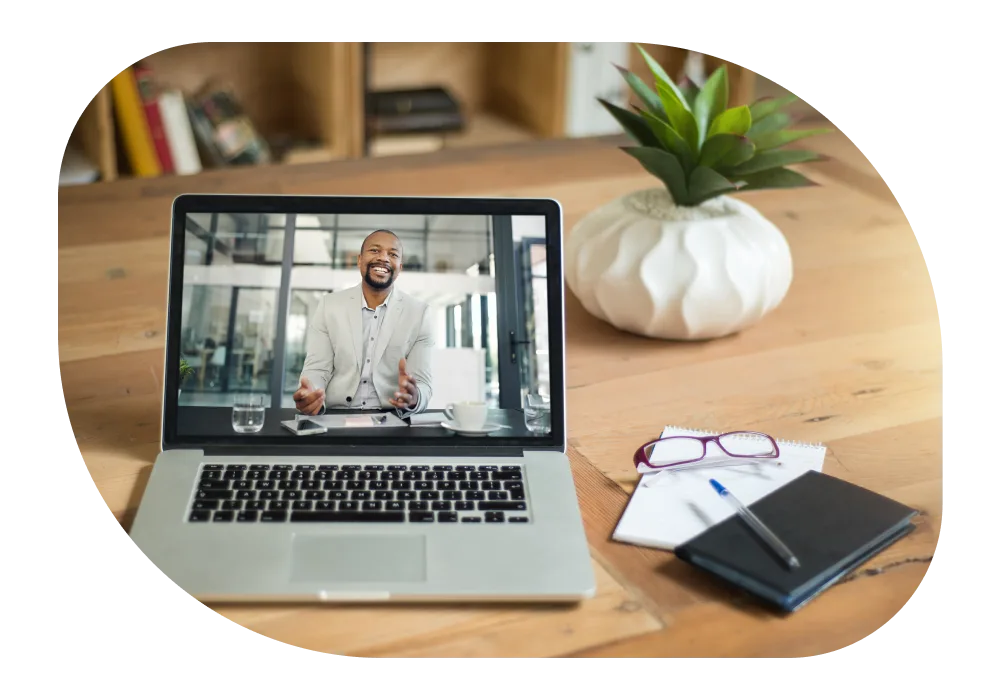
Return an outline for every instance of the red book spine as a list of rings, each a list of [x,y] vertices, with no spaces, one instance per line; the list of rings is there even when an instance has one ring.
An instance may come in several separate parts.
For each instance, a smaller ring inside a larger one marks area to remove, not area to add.
[[[175,169],[166,136],[152,79],[152,71],[140,65],[135,67],[135,76],[150,131],[163,174],[174,173]]]

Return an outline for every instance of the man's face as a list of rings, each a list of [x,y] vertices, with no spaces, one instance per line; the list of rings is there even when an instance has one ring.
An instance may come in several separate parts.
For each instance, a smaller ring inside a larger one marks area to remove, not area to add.
[[[400,241],[393,235],[386,232],[378,232],[369,236],[359,257],[358,263],[360,272],[368,285],[374,289],[382,290],[390,288],[401,270],[402,251]]]

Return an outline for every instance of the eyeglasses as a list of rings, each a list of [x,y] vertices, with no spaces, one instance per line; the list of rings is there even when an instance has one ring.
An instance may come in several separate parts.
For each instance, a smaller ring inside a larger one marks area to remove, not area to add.
[[[749,431],[734,431],[717,435],[707,436],[676,436],[658,439],[644,444],[635,452],[633,460],[636,468],[641,471],[669,469],[674,470],[706,467],[711,465],[704,462],[709,444],[714,442],[727,457],[739,459],[777,459],[780,453],[776,441],[767,434]]]

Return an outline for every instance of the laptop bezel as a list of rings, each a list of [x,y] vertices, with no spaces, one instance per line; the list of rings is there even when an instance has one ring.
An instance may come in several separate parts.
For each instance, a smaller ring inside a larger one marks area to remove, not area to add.
[[[172,203],[164,377],[161,419],[161,449],[193,449],[273,452],[326,451],[368,452],[374,450],[384,454],[423,452],[475,452],[486,453],[531,450],[566,450],[567,435],[564,332],[565,322],[563,287],[562,210],[558,202],[552,199],[431,197],[221,194],[181,194]],[[373,430],[370,438],[352,437],[338,439],[335,433],[316,436],[263,437],[250,435],[186,436],[177,434],[178,389],[186,216],[191,213],[243,213],[492,215],[545,216],[550,368],[551,434],[528,438],[516,437],[452,438],[388,439]]]

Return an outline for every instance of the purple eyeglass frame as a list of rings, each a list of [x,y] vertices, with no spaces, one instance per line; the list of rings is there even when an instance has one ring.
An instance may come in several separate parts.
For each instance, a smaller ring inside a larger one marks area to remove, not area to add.
[[[776,458],[781,454],[778,445],[774,438],[767,434],[753,431],[740,430],[728,432],[710,436],[673,436],[665,438],[660,438],[646,443],[638,448],[633,457],[634,465],[637,469],[641,464],[653,470],[674,467],[699,461],[705,458],[707,451],[707,445],[714,442],[726,455],[736,458],[746,458],[753,457],[763,459],[771,459]],[[652,465],[648,460],[647,451],[657,444],[678,438],[698,440],[702,446],[702,455],[696,458],[659,466]],[[773,454],[765,455],[740,455],[734,454],[725,449],[721,442],[721,438],[735,434],[753,435],[764,438],[770,442],[773,448]]]

